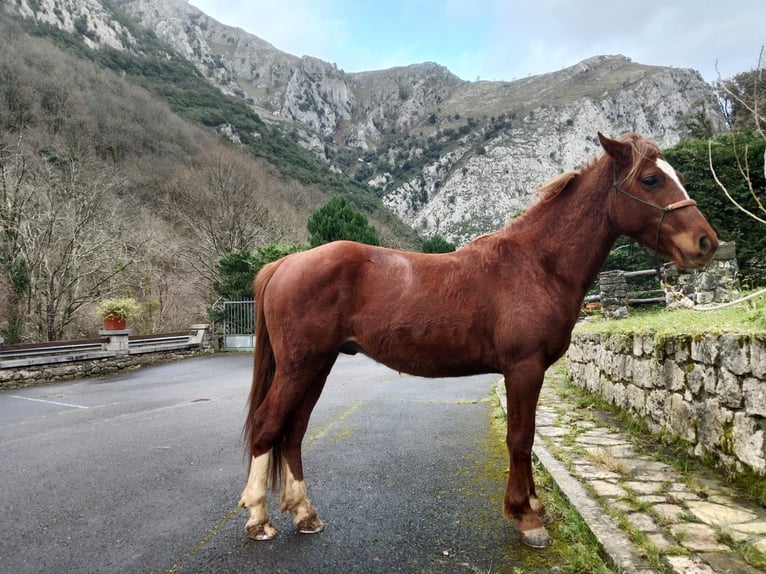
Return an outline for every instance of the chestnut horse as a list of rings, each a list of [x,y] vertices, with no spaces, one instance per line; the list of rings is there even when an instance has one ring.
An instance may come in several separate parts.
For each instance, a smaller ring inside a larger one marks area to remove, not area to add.
[[[615,140],[598,135],[605,153],[578,171],[563,174],[539,190],[540,198],[526,213],[498,231],[479,237],[452,254],[421,254],[340,241],[286,257],[263,268],[255,279],[256,317],[254,374],[244,435],[251,455],[248,481],[239,503],[250,511],[246,529],[251,538],[264,541],[277,535],[264,505],[270,476],[275,489],[282,482],[281,511],[290,510],[299,532],[316,533],[325,528],[307,496],[301,458],[301,443],[311,414],[338,354],[361,352],[399,372],[428,377],[448,377],[488,373],[503,374],[507,393],[507,445],[511,463],[503,508],[526,544],[540,548],[553,543],[543,524],[544,511],[533,485],[531,459],[537,402],[546,369],[566,351],[586,293],[619,235],[626,234],[684,268],[701,266],[710,260],[718,245],[717,236],[684,188],[680,177],[651,141],[632,133]]]

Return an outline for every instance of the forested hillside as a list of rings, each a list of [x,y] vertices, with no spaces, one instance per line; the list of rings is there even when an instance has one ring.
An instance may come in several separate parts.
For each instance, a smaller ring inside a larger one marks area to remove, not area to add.
[[[17,340],[44,340],[93,334],[99,325],[92,313],[93,303],[110,294],[130,294],[144,303],[148,311],[136,331],[186,327],[190,322],[205,320],[217,259],[229,252],[275,242],[295,243],[307,241],[306,220],[332,192],[332,180],[320,181],[324,172],[309,164],[299,175],[285,173],[301,163],[255,160],[249,150],[178,116],[208,113],[257,123],[259,118],[234,101],[229,110],[205,101],[205,97],[224,98],[214,87],[206,94],[188,83],[199,81],[175,68],[177,82],[163,75],[172,72],[171,66],[152,66],[152,60],[121,54],[122,65],[141,64],[141,71],[117,71],[116,55],[98,51],[93,58],[81,57],[86,48],[57,30],[54,40],[33,35],[11,18],[0,18],[0,200],[0,318],[0,327],[7,343]],[[387,241],[392,244],[412,244],[414,234],[400,236],[403,226],[362,196]],[[270,140],[262,146],[289,146],[275,137],[249,131],[254,139]],[[175,92],[163,101],[151,92],[164,88]],[[192,99],[186,105],[173,97]]]

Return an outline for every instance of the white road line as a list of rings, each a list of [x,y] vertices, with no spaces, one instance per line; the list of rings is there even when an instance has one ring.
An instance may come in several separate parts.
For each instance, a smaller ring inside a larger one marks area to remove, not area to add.
[[[18,399],[49,404],[68,407],[72,408],[85,409],[91,408],[87,406],[77,405],[54,401],[19,396],[13,395],[9,397]]]

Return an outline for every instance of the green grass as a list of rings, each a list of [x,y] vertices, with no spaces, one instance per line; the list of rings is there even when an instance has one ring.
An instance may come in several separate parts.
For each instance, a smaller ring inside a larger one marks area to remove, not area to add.
[[[578,324],[575,329],[575,333],[592,333],[604,335],[653,335],[658,338],[667,335],[686,335],[693,336],[705,334],[717,334],[734,332],[745,334],[756,334],[766,332],[766,293],[751,300],[722,309],[706,311],[695,309],[687,309],[668,311],[663,308],[631,309],[631,315],[625,319],[613,320],[598,318],[591,318]]]

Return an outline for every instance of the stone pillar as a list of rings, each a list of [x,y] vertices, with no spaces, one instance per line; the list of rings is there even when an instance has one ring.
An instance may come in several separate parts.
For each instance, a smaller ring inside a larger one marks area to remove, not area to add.
[[[190,326],[190,330],[194,332],[190,337],[190,343],[195,343],[202,347],[207,347],[209,344],[209,332],[210,324],[194,324]]]
[[[680,270],[671,263],[666,264],[663,268],[664,281],[668,284],[666,291],[668,303],[676,302],[680,299],[687,298],[694,304],[723,303],[735,300],[739,296],[738,267],[736,260],[736,246],[734,242],[720,244],[719,248],[710,263],[704,268],[700,270]]]
[[[103,330],[99,330],[99,335],[109,337],[109,339],[105,346],[104,350],[114,352],[119,355],[125,355],[129,353],[129,339],[130,331],[129,329],[119,330]]]
[[[602,272],[599,276],[600,290],[600,299],[602,306],[602,315],[608,318],[623,318],[628,316],[628,290],[627,283],[623,271],[618,270]]]

